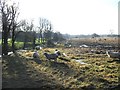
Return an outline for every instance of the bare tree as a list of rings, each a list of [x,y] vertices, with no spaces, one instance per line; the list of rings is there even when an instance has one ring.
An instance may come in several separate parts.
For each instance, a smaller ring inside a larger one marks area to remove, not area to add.
[[[11,4],[13,5],[8,5],[7,2],[7,0],[0,0],[0,12],[2,16],[2,48],[3,46],[2,50],[2,54],[7,55],[8,53],[8,37],[11,30],[12,34],[12,42],[13,52],[14,50],[14,34],[16,26],[16,24],[17,10],[18,10],[16,6],[15,7],[15,3]]]
[[[35,49],[36,39],[36,33],[33,29],[33,44],[32,45],[33,49]]]
[[[35,43],[36,37],[34,29],[33,21],[32,20],[29,24],[26,20],[22,20],[21,23],[21,30],[24,31],[24,42],[23,49],[27,48],[26,47],[26,46],[28,39],[29,35],[31,38],[32,40],[33,38],[33,49],[35,47]],[[33,33],[32,36],[31,36],[27,33]]]
[[[44,27],[43,19],[41,18],[40,17],[39,24],[39,28],[38,26],[39,32],[39,38],[38,42],[40,43],[40,40],[42,44],[43,40],[43,35],[42,35]]]
[[[20,25],[17,23],[17,18],[19,14],[17,11],[18,11],[18,7],[15,6],[15,3],[12,7],[11,5],[12,17],[12,49],[14,53],[15,51],[15,43],[14,45],[15,41],[15,35],[16,37],[15,32],[16,28]]]
[[[39,30],[39,44],[41,39],[41,43],[43,43],[45,38],[47,40],[51,38],[52,34],[52,25],[48,20],[44,18],[40,18],[39,23],[39,28],[38,26]]]
[[[29,31],[28,26],[28,22],[26,20],[22,20],[21,23],[21,30],[25,31],[24,32],[24,42],[23,49],[25,49],[27,40],[27,32]]]
[[[33,42],[32,45],[33,49],[35,49],[36,39],[36,33],[35,28],[33,22],[32,20],[29,26],[30,28],[29,27],[30,31],[32,31],[33,40],[31,41]]]

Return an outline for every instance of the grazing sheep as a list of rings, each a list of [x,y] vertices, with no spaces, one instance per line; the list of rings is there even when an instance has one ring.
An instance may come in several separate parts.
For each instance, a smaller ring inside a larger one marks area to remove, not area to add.
[[[55,54],[58,56],[62,55],[61,54],[59,50],[58,52],[57,48],[54,53]]]
[[[61,53],[60,51],[56,49],[54,53],[55,54],[58,56],[62,56],[61,55],[65,57],[66,57],[68,56],[64,53]]]
[[[118,52],[106,51],[106,55],[107,53],[108,57],[115,58],[119,58],[120,60],[120,52]]]
[[[80,45],[80,47],[87,48],[90,46],[84,45]]]
[[[90,52],[90,53],[101,54],[105,54],[105,51],[99,50],[93,50],[93,48]]]
[[[44,54],[48,60],[54,59],[52,60],[57,60],[58,56],[59,55],[53,54],[44,53]]]
[[[11,52],[8,52],[8,56],[14,55],[13,54],[12,50]]]
[[[33,54],[33,58],[39,58],[39,54],[36,50]]]
[[[36,46],[35,49],[37,50],[41,50],[43,48],[40,46]]]

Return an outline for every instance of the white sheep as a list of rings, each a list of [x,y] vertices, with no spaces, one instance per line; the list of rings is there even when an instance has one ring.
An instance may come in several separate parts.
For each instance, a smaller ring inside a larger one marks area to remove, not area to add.
[[[12,51],[10,52],[8,52],[8,56],[10,56],[14,53]]]
[[[106,55],[107,53],[108,57],[113,58],[119,58],[120,60],[120,52],[118,52],[106,51]]]
[[[43,48],[40,46],[36,46],[35,49],[37,50],[41,50]]]
[[[59,50],[58,52],[57,48],[54,53],[55,54],[58,56],[62,55],[61,54]]]
[[[81,47],[86,48],[90,47],[84,44],[82,45],[79,46]]]
[[[58,56],[59,55],[53,54],[44,53],[44,54],[48,60],[54,59],[52,60],[57,60]]]

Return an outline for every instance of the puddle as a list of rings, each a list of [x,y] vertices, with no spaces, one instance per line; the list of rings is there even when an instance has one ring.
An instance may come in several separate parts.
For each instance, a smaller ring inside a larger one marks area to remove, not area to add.
[[[88,64],[83,61],[85,59],[81,59],[77,60],[75,58],[75,61],[80,63],[81,64]]]

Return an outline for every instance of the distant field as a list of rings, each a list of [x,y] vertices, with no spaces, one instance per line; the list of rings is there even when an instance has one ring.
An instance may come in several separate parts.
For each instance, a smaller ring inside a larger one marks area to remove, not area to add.
[[[115,50],[119,51],[120,43],[119,44],[120,38],[114,37],[113,38],[109,37],[101,37],[97,38],[73,38],[69,40],[66,41],[69,43],[74,47],[75,46],[76,47],[80,47],[81,45],[85,45],[89,47],[98,49],[101,50],[99,49],[108,50]]]
[[[120,38],[116,37],[99,37],[97,38],[74,38],[69,40],[69,42],[71,42],[75,44],[84,44],[82,43],[87,44],[89,45],[90,44],[96,44],[94,43],[98,44],[109,45],[118,45],[118,41],[120,41]]]
[[[99,37],[95,38],[73,38],[66,41],[69,42],[75,45],[87,44],[88,45],[94,45],[94,44],[98,45],[102,44],[100,45],[114,45],[118,46],[120,39],[120,38],[116,37]],[[22,42],[18,41],[14,43],[20,46],[21,45],[24,43]],[[36,39],[36,44],[39,44],[39,39]],[[8,39],[9,44],[11,45],[11,39]],[[0,38],[0,43],[1,45],[2,41]],[[40,42],[41,44],[41,39]],[[19,45],[19,44],[20,44],[20,45]]]

